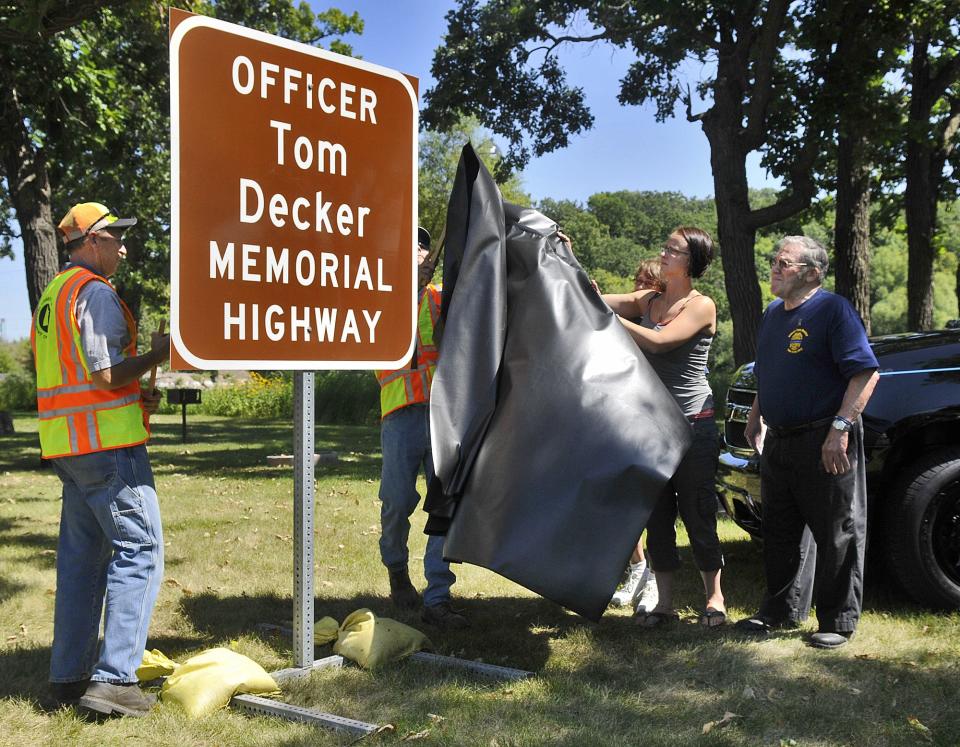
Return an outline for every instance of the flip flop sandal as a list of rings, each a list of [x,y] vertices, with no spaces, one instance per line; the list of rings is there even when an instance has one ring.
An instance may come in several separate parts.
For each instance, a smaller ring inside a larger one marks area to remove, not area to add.
[[[637,617],[637,624],[644,628],[666,627],[679,621],[679,615],[676,611],[664,612],[653,611],[645,613],[642,617]]]
[[[718,627],[724,625],[726,621],[726,613],[723,611],[708,607],[701,615],[699,618],[699,625],[709,628]]]

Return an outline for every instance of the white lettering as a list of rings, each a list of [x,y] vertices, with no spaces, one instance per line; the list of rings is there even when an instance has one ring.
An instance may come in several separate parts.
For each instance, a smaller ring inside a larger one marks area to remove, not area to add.
[[[358,289],[361,284],[365,284],[368,290],[373,290],[373,284],[368,262],[366,256],[361,256],[359,259],[353,287],[354,289]]]
[[[253,90],[254,82],[254,69],[251,60],[245,56],[241,55],[233,60],[232,71],[232,80],[235,90],[242,95],[247,95]],[[240,71],[242,67],[246,75],[246,82],[241,84],[240,77]]]
[[[347,309],[344,315],[344,324],[341,335],[340,342],[342,343],[346,342],[348,336],[353,336],[358,344],[362,342],[360,335],[355,314],[352,309]]]
[[[324,228],[328,232],[332,232],[332,227],[328,213],[332,203],[329,201],[324,203],[322,200],[322,192],[318,191],[316,194],[315,219],[315,227],[317,232],[321,232]]]
[[[375,109],[377,102],[376,93],[369,89],[361,88],[360,117],[360,121],[367,121],[366,115],[369,115],[369,119],[372,124],[377,124]]]
[[[339,173],[342,177],[347,175],[347,154],[343,145],[322,140],[318,142],[318,171],[321,173],[336,173],[339,165]]]
[[[358,206],[358,219],[357,234],[360,239],[364,236],[364,218],[371,213],[371,209],[363,206]]]
[[[298,307],[293,306],[290,311],[291,313],[291,325],[292,341],[298,342],[298,329],[302,329],[304,333],[304,341],[309,342],[311,338],[310,335],[310,316],[308,307],[302,307],[303,319],[299,318],[297,314]]]
[[[252,312],[251,316],[252,322],[252,335],[251,339],[255,341],[259,341],[259,325],[260,321],[259,316],[259,304],[252,304],[251,308]]]
[[[284,218],[288,213],[288,208],[286,200],[283,195],[278,193],[273,195],[270,200],[269,207],[269,211],[271,222],[278,227],[282,227],[286,222]]]
[[[341,83],[340,92],[340,115],[345,118],[356,119],[356,113],[347,107],[352,107],[353,103],[352,95],[356,90],[356,85],[345,83]]]
[[[365,308],[362,312],[367,323],[369,331],[369,341],[371,344],[376,342],[376,337],[375,330],[382,313],[379,309],[372,318]]]
[[[292,218],[295,226],[300,230],[308,230],[310,226],[309,221],[303,220],[300,217],[300,209],[302,208],[309,207],[309,200],[303,197],[298,197],[293,201],[292,212]]]
[[[313,162],[313,147],[310,140],[304,136],[300,136],[295,140],[294,151],[294,157],[297,164],[303,171],[311,166]]]
[[[283,310],[279,305],[272,305],[268,307],[265,316],[265,331],[269,339],[273,341],[278,341],[283,338],[285,329],[285,324],[281,321],[274,322],[273,319],[277,314],[282,314]]]
[[[383,258],[377,258],[377,290],[383,292],[388,292],[392,291],[392,284],[387,284],[383,282]]]
[[[328,252],[321,252],[320,258],[321,266],[321,272],[320,283],[323,287],[327,287],[327,277],[329,277],[329,286],[335,288],[339,288],[338,282],[335,274],[339,263],[336,255]]]
[[[266,282],[281,282],[286,285],[289,281],[289,253],[286,247],[282,248],[279,255],[275,255],[273,247],[267,246],[267,261]]]
[[[242,246],[243,259],[242,257],[242,270],[241,279],[245,281],[256,282],[260,282],[261,276],[258,272],[254,272],[257,260],[257,256],[260,252],[260,246],[251,244],[244,243]]]
[[[346,204],[342,204],[338,207],[337,214],[337,227],[340,234],[345,236],[350,235],[353,222],[353,212],[350,206]]]
[[[272,75],[278,72],[280,68],[277,64],[264,61],[260,62],[260,75],[261,79],[260,94],[262,99],[268,98],[268,88],[276,85],[276,78]]]
[[[334,328],[336,323],[337,309],[314,307],[314,311],[317,330],[317,342],[332,342],[334,339]]]
[[[299,80],[302,76],[302,74],[299,70],[288,68],[284,68],[284,104],[291,104],[291,93],[299,89],[295,79]]]
[[[210,278],[221,277],[226,276],[230,280],[234,280],[234,242],[228,242],[221,254],[218,244],[216,240],[210,240],[209,248],[210,254]]]
[[[277,130],[277,165],[284,165],[284,149],[283,145],[284,141],[284,133],[289,132],[292,128],[291,124],[277,120],[271,120],[269,125]]]
[[[333,114],[336,110],[336,106],[331,104],[326,103],[324,92],[327,89],[336,89],[336,84],[329,78],[322,78],[318,87],[318,100],[321,110],[328,114]]]
[[[303,286],[308,286],[313,282],[315,275],[315,261],[313,255],[308,250],[303,250],[298,254],[296,262],[296,276],[299,283]],[[303,269],[304,264],[308,265],[309,273],[305,273]]]
[[[255,223],[259,221],[262,216],[264,207],[264,196],[259,184],[252,179],[240,178],[240,219],[241,223]],[[252,214],[247,208],[247,196],[250,189],[254,191],[256,198],[256,209]]]
[[[232,334],[233,327],[238,327],[239,336],[237,340],[245,340],[245,304],[239,302],[237,315],[234,316],[230,314],[232,304],[229,302],[224,302],[224,339],[229,340],[233,339]]]

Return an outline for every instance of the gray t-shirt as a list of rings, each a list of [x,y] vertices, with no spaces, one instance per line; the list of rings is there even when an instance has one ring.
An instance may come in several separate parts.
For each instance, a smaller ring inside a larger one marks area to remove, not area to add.
[[[124,351],[131,342],[127,323],[116,292],[110,285],[99,281],[89,281],[80,291],[76,304],[75,312],[79,327],[81,346],[87,362],[88,370],[92,372],[108,369],[124,360]]]

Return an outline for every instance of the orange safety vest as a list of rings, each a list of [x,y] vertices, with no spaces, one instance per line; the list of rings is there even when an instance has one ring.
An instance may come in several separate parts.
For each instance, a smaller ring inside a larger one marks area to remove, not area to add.
[[[375,371],[380,387],[381,418],[385,417],[394,411],[410,405],[429,402],[430,388],[438,357],[438,352],[434,342],[434,328],[440,314],[441,298],[441,287],[431,284],[426,286],[419,302],[416,348],[416,367]]]
[[[89,282],[110,282],[82,266],[73,266],[58,274],[42,293],[31,327],[31,343],[36,364],[39,431],[42,455],[45,459],[83,454],[141,444],[149,439],[146,414],[142,408],[139,381],[111,390],[98,389],[93,383],[80,342],[80,329],[74,312],[80,290]],[[118,298],[128,326],[131,341],[124,353],[128,357],[136,354],[136,324],[127,306]]]

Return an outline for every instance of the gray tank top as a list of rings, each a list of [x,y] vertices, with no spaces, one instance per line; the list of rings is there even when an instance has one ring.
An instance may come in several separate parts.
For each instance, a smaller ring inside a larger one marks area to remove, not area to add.
[[[709,332],[703,331],[674,349],[663,353],[653,353],[644,351],[645,356],[661,380],[673,396],[686,416],[691,417],[705,410],[710,410],[714,407],[712,393],[706,377],[708,356],[713,337]],[[645,328],[658,331],[667,325],[656,324],[644,317],[639,320],[639,325]]]

